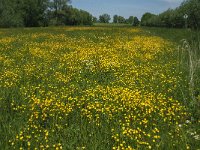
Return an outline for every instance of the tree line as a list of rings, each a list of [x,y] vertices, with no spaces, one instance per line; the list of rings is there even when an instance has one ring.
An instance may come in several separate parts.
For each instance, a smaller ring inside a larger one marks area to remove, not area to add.
[[[71,1],[69,0],[0,0],[0,27],[37,27],[41,26],[72,25],[91,25],[94,23],[98,22],[105,23],[109,23],[111,19],[110,15],[106,14],[100,15],[98,19],[90,14],[89,12],[82,10],[81,10],[74,8],[70,5],[69,5]],[[127,20],[123,17],[118,15],[114,15],[113,19],[113,23],[127,23],[135,25],[135,26],[139,24],[139,21],[137,17],[130,16]]]
[[[113,23],[124,24],[130,24],[134,26],[138,26],[139,24],[139,19],[137,17],[131,16],[127,19],[122,16],[118,15],[114,15],[113,18]],[[109,23],[111,19],[110,15],[108,14],[103,14],[99,16],[99,21],[96,17],[95,20],[95,22],[105,23]]]
[[[71,0],[0,0],[0,27],[36,27],[40,26],[59,25],[91,25],[92,23],[92,15],[86,11],[77,9],[69,5],[70,1]]]
[[[158,15],[153,14],[148,12],[143,15],[141,19],[141,26],[163,27],[174,28],[184,28],[184,27],[188,28],[199,29],[200,27],[200,0],[185,0],[180,6],[174,9],[169,9]]]
[[[40,26],[61,25],[91,25],[96,22],[105,23],[109,23],[111,19],[110,14],[104,14],[100,15],[98,19],[90,14],[90,13],[86,11],[73,8],[70,4],[71,0],[0,0],[0,27],[36,27]],[[157,15],[148,12],[143,15],[140,22],[137,17],[131,16],[127,19],[122,16],[118,15],[113,15],[113,23],[117,23],[130,24],[134,26],[139,26],[137,25],[145,26],[162,27],[166,27],[173,28],[171,27],[180,28],[187,27],[196,29],[200,27],[200,0],[185,0],[180,6],[174,9],[169,9]]]

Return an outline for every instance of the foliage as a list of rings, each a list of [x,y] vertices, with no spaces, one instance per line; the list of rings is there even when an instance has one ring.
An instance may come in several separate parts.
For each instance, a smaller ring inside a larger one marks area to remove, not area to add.
[[[91,25],[92,23],[92,15],[85,11],[76,9],[71,6],[67,4],[71,1],[67,0],[52,0],[54,1],[46,0],[10,0],[6,1],[4,0],[0,0],[0,27],[17,27],[21,26],[30,27],[44,26],[53,25]]]
[[[97,23],[98,21],[98,19],[97,18],[93,16],[92,21],[93,23]]]
[[[126,23],[126,19],[122,16],[118,16],[118,23]]]
[[[86,11],[77,9],[70,6],[66,7],[61,11],[60,19],[62,20],[63,18],[63,21],[60,21],[66,25],[91,25],[93,20],[92,20],[93,18],[91,14],[90,14]]]
[[[52,0],[54,1],[49,1],[49,5],[51,9],[53,9],[52,11],[54,15],[53,20],[54,18],[55,24],[56,25],[60,25],[65,23],[63,22],[62,18],[64,14],[62,10],[66,8],[67,7],[67,3],[71,0]]]
[[[45,26],[46,25],[45,18],[46,16],[45,11],[48,7],[48,0],[34,0],[36,1],[30,0],[27,0],[23,1],[23,4],[21,4],[21,8],[23,13],[22,15],[24,20],[24,26],[29,27]]]
[[[102,23],[109,23],[109,22],[111,19],[109,14],[102,14],[104,15],[100,15],[99,18],[99,22]]]
[[[156,16],[155,14],[152,14],[148,12],[144,14],[143,15],[141,19],[141,25],[144,26],[149,26],[151,20],[149,20]]]
[[[134,26],[138,26],[139,24],[140,23],[138,18],[136,16],[135,18],[134,16],[132,25]]]
[[[113,18],[113,23],[118,23],[118,15],[114,15]]]
[[[188,26],[192,28],[200,28],[200,1],[198,0],[187,0],[183,2],[179,9],[181,10],[183,14],[187,14],[188,15],[187,22]]]
[[[130,16],[128,19],[125,19],[123,16],[115,15],[113,17],[113,23],[128,24],[130,24],[134,26],[138,26],[139,25],[139,21],[137,17]]]
[[[22,7],[20,5],[20,2],[19,4],[14,0],[10,0],[6,1],[4,0],[0,0],[0,27],[17,27],[24,26],[23,22],[23,18],[22,16],[23,12],[18,8]]]
[[[186,0],[188,1],[184,1],[180,6],[175,9],[169,9],[158,15],[155,15],[150,13],[146,13],[142,16],[141,23],[142,26],[151,26],[160,27],[164,27],[173,28],[171,27],[179,28],[188,27],[196,29],[200,28],[200,1],[198,0]]]
[[[134,23],[134,16],[130,16],[127,20],[127,23],[132,24]]]

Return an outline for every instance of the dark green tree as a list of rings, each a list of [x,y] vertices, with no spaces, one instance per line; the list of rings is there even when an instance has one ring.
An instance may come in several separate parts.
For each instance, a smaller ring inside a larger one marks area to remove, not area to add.
[[[136,17],[134,17],[132,25],[134,26],[138,26],[139,24],[139,19]]]
[[[23,13],[21,9],[21,1],[19,0],[0,0],[0,27],[17,27],[24,26],[23,17],[22,15]]]
[[[132,24],[133,24],[134,20],[134,18],[135,17],[131,16],[127,19],[127,23]]]
[[[118,15],[114,15],[113,18],[113,23],[118,23]]]
[[[64,7],[62,11],[63,15],[61,21],[62,21],[61,23],[65,25],[92,25],[93,21],[93,16],[89,13],[87,11],[81,10],[74,8],[71,6],[68,6]]]
[[[151,13],[148,12],[144,14],[143,15],[141,19],[141,25],[144,26],[150,26],[150,22],[152,18],[153,17],[157,16]]]
[[[62,21],[63,14],[62,10],[65,8],[66,9],[67,4],[72,1],[68,0],[52,0],[51,2],[50,0],[49,6],[52,10],[53,9],[55,17],[55,23],[56,25],[60,25]]]
[[[24,24],[26,27],[30,27],[45,26],[46,18],[46,11],[48,7],[48,0],[24,0],[22,4],[21,5],[22,14],[24,22]]]
[[[98,19],[97,18],[93,16],[92,18],[92,22],[95,23],[99,22],[98,21]]]
[[[145,13],[142,17],[141,21],[141,25],[146,26],[152,26],[163,27],[174,28],[174,27],[178,28],[189,27],[195,29],[196,29],[200,28],[200,0],[186,0],[178,7],[174,9],[169,9],[158,15],[156,15],[149,13]]]
[[[187,23],[189,27],[197,29],[198,28],[200,28],[200,0],[187,0],[183,2],[180,7],[183,16],[187,15],[187,18],[184,18],[186,23]]]
[[[106,14],[101,15],[99,17],[99,21],[102,23],[109,23],[110,19],[111,21],[110,15]]]
[[[126,21],[126,19],[122,16],[118,16],[118,23],[125,23]]]

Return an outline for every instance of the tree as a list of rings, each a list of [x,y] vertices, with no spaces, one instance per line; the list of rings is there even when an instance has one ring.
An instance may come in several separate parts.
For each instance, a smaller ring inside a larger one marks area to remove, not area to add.
[[[0,27],[17,27],[24,26],[23,21],[22,11],[21,10],[19,1],[13,0],[0,0]]]
[[[136,17],[134,17],[132,25],[134,26],[138,26],[139,24],[139,19]]]
[[[118,15],[114,15],[113,18],[113,23],[118,23]]]
[[[59,21],[59,16],[61,15],[62,17],[62,9],[65,8],[66,8],[67,4],[71,1],[69,0],[54,0],[50,2],[50,8],[54,10],[55,17],[56,21],[55,19],[57,25],[59,25],[61,21],[60,19]]]
[[[134,18],[135,17],[131,16],[127,19],[127,23],[132,24],[133,24],[134,20]]]
[[[126,23],[126,19],[122,16],[114,15],[113,18],[113,23]]]
[[[97,18],[93,16],[92,21],[93,23],[97,23],[98,21],[98,19]]]
[[[118,23],[125,23],[126,21],[126,19],[122,16],[118,16]]]
[[[22,14],[24,22],[24,25],[27,27],[31,27],[44,26],[45,20],[45,11],[47,10],[48,6],[48,0],[23,0],[23,3],[21,5],[21,9],[23,13]]]
[[[197,29],[198,28],[200,28],[200,1],[198,0],[188,0],[184,1],[181,5],[180,8],[184,17],[185,14],[187,14],[188,17],[184,19],[187,19],[184,21],[187,21],[189,27]]]
[[[92,20],[93,22],[92,18],[93,19],[92,15],[88,12],[83,10],[79,10],[80,18],[81,22],[79,23],[82,25],[92,25]]]
[[[69,0],[51,0],[49,4],[50,8],[54,9],[55,11],[56,12],[62,10],[64,6],[65,7],[69,2],[72,2]]]
[[[110,19],[111,19],[110,16],[111,15],[105,14],[99,16],[99,21],[102,23],[109,23]]]
[[[181,9],[177,8],[173,11],[173,14],[171,15],[172,19],[171,17],[172,27],[181,28],[183,28],[185,25],[185,20],[183,16],[184,16],[182,12],[181,13]]]
[[[28,27],[37,26],[43,26],[45,22],[46,15],[46,11],[48,7],[48,0],[5,0],[0,0],[0,26],[3,27],[15,27],[24,26]]]
[[[148,12],[144,14],[143,15],[141,19],[141,25],[144,26],[149,26],[150,25],[149,21],[150,23],[151,18],[155,17],[157,15],[152,14]]]
[[[71,1],[69,0],[0,0],[0,27],[15,27],[22,26],[31,27],[44,26],[48,26],[49,24],[54,25],[92,25],[93,21],[94,21],[92,15],[86,11],[77,9],[72,7],[73,6],[66,5]]]
[[[61,19],[60,17],[60,24],[67,25],[92,25],[93,21],[92,19],[93,19],[92,15],[86,11],[77,9],[72,7],[73,6],[67,6],[63,8],[61,12],[62,12],[63,15]]]
[[[141,25],[146,26],[151,26],[166,27],[170,27],[168,28],[175,27],[182,28],[186,26],[187,27],[193,28],[196,29],[200,28],[200,0],[186,0],[178,7],[174,9],[169,9],[163,12],[158,15],[156,15],[149,13],[145,13],[142,17],[141,21]]]

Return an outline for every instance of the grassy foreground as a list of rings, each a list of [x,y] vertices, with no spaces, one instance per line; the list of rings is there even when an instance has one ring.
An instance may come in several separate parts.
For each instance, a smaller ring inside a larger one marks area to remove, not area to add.
[[[62,27],[54,28],[0,29],[0,36],[0,149],[65,149],[69,150],[80,149],[98,150],[115,149],[125,149],[129,150],[136,149],[196,149],[200,148],[200,131],[199,127],[200,123],[198,108],[198,102],[200,101],[199,84],[198,77],[198,69],[193,69],[193,80],[194,84],[191,83],[190,65],[190,60],[187,51],[189,43],[182,44],[181,40],[189,35],[190,31],[179,30],[155,29],[154,28],[148,29],[125,27]]]

